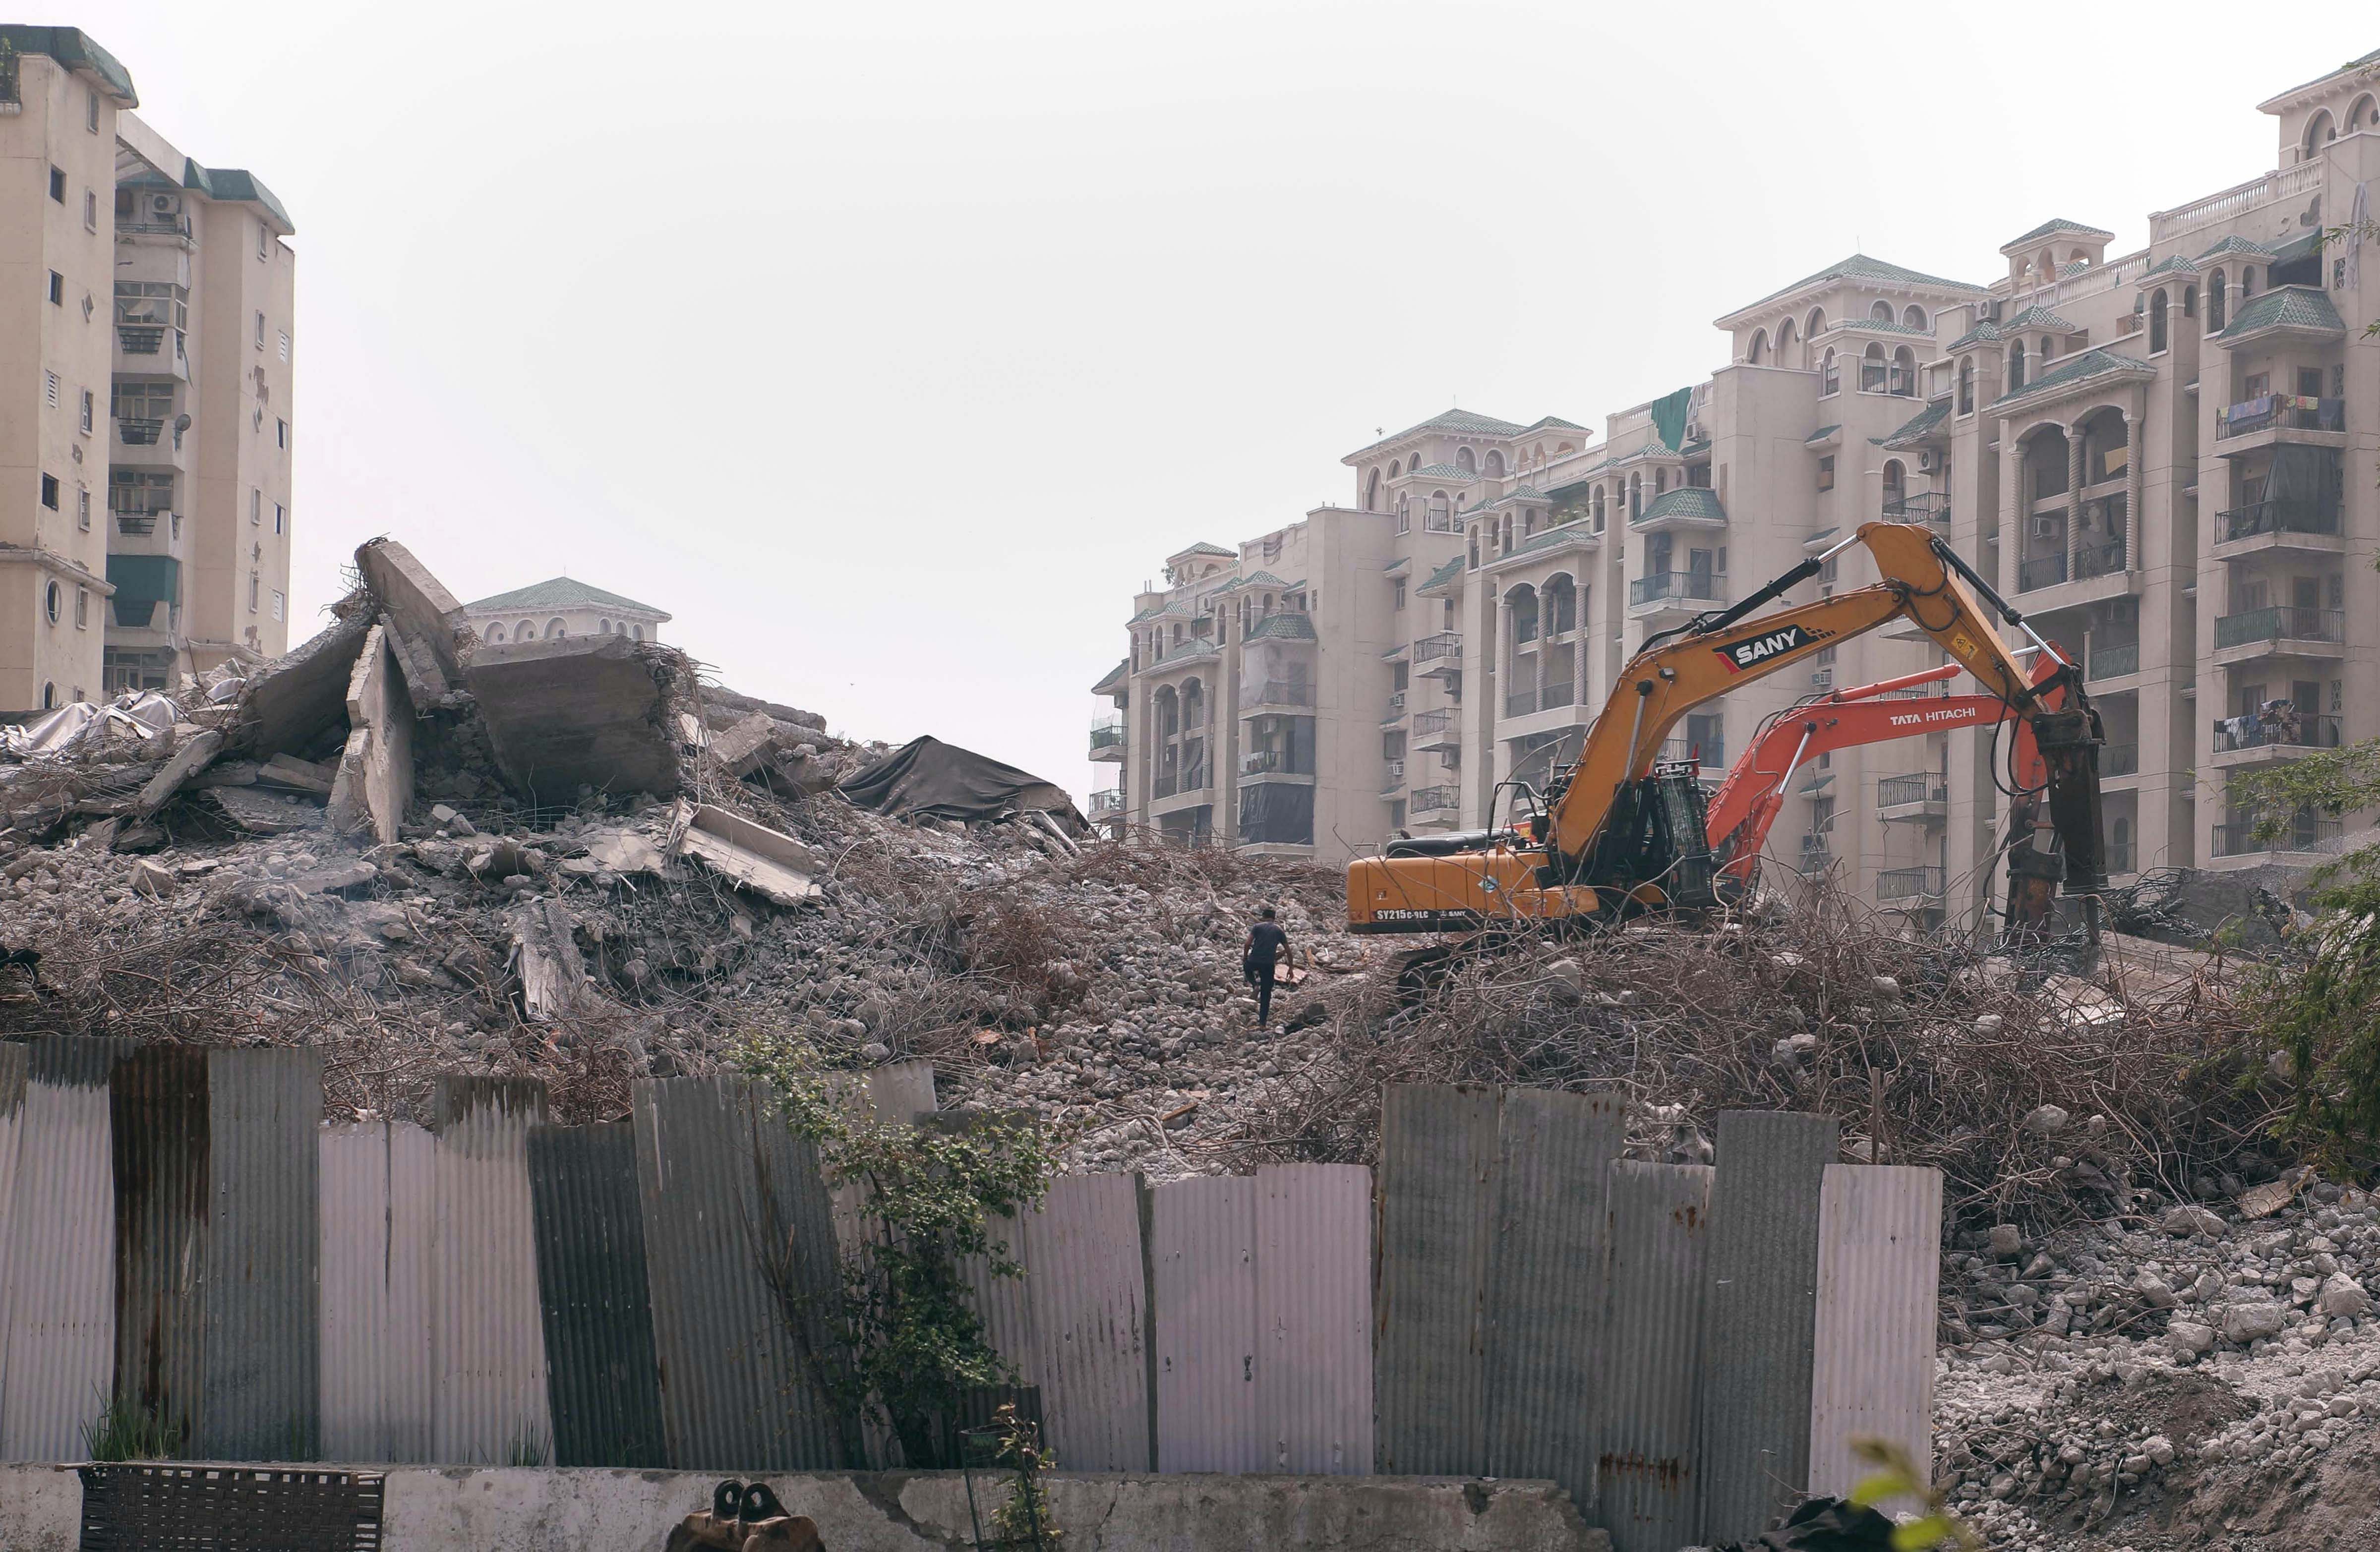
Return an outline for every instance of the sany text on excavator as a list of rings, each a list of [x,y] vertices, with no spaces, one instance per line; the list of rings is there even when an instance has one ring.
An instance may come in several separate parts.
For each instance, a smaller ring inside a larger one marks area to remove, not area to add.
[[[2056,867],[2070,896],[2104,891],[2098,764],[2100,725],[2074,667],[2058,657],[1951,549],[1921,526],[1872,522],[1824,553],[1803,562],[1740,602],[1650,638],[1630,661],[1587,734],[1576,763],[1555,779],[1542,806],[1511,830],[1392,842],[1383,856],[1356,859],[1347,870],[1350,929],[1373,933],[1458,931],[1522,924],[1591,925],[1645,910],[1704,909],[1728,903],[1735,891],[1712,854],[1704,791],[1691,766],[1658,766],[1656,757],[1671,727],[1693,708],[1810,658],[1824,648],[1901,619],[1910,620],[2024,723],[2041,757],[2049,817],[2058,849],[2035,859],[2042,875]],[[1854,543],[1875,556],[1882,580],[1865,588],[1751,618]],[[1978,597],[2001,619],[2027,634],[2057,668],[2038,685],[1998,637]]]

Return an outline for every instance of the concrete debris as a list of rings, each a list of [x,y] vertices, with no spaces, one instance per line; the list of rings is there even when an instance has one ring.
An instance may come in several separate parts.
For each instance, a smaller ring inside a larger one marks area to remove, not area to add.
[[[368,542],[357,551],[357,565],[367,590],[379,604],[392,654],[403,666],[403,678],[417,713],[425,714],[446,703],[462,680],[464,654],[472,647],[470,633],[463,623],[463,605],[399,542],[383,537]]]
[[[529,901],[508,914],[514,966],[519,980],[524,1011],[531,1022],[541,1023],[567,1017],[583,1007],[593,994],[582,955],[576,941],[577,920],[559,902],[549,898]]]
[[[779,724],[765,713],[753,712],[708,742],[710,758],[735,779],[747,777],[759,769],[777,739]]]
[[[153,814],[196,775],[202,771],[219,755],[225,741],[221,731],[210,728],[200,731],[183,744],[141,789],[131,810],[135,816],[144,818]]]
[[[799,905],[820,893],[815,879],[826,865],[820,854],[793,838],[714,806],[682,803],[671,827],[675,854],[693,857],[734,882],[784,906]]]
[[[465,680],[505,780],[540,807],[575,806],[583,790],[612,796],[675,794],[681,780],[672,702],[693,691],[690,661],[673,649],[616,636],[550,639],[475,649]]]
[[[367,831],[381,843],[395,843],[414,792],[414,708],[405,695],[386,627],[375,624],[369,633],[351,676],[346,697],[348,738],[330,789],[328,809],[333,828],[345,831]]]

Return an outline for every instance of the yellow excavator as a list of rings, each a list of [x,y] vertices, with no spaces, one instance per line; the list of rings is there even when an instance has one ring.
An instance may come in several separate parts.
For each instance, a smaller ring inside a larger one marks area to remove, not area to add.
[[[1543,797],[1517,788],[1512,806],[1531,807],[1501,829],[1401,840],[1348,867],[1350,930],[1361,933],[1466,932],[1527,924],[1591,926],[1645,911],[1703,910],[1730,903],[1736,880],[1720,878],[1706,831],[1706,797],[1693,763],[1663,764],[1657,758],[1672,726],[1691,709],[1753,681],[1801,663],[1826,648],[1900,619],[1913,623],[2030,727],[2043,763],[2049,834],[2034,844],[2043,791],[2009,787],[2020,832],[2010,836],[2010,927],[2045,928],[2054,883],[2072,897],[2105,891],[2098,763],[2102,724],[2070,663],[2036,684],[1985,618],[1983,603],[2047,653],[2049,646],[1948,545],[1922,526],[1873,522],[1742,600],[1649,638],[1631,661],[1587,733],[1576,763],[1557,776]],[[1855,543],[1876,558],[1882,580],[1868,587],[1751,618]]]

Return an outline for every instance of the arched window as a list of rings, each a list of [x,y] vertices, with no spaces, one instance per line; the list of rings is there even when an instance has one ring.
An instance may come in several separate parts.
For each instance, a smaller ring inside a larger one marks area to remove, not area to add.
[[[1185,733],[1200,730],[1206,725],[1203,687],[1198,680],[1193,678],[1184,685],[1182,694],[1182,727]]]
[[[1890,323],[1895,321],[1894,309],[1891,304],[1880,299],[1872,303],[1869,315],[1871,321]]]
[[[41,709],[46,710],[56,709],[58,705],[58,693],[55,682],[44,682],[41,696]]]
[[[1815,339],[1826,330],[1826,317],[1822,308],[1813,308],[1804,321],[1803,334],[1805,341]]]
[[[2367,93],[2356,101],[2348,111],[2345,122],[2349,133],[2380,129],[2380,99]]]
[[[1381,479],[1379,469],[1376,466],[1369,473],[1365,496],[1365,511],[1378,511]]]
[[[1860,391],[1866,393],[1883,393],[1887,387],[1887,366],[1883,348],[1880,344],[1872,343],[1864,348],[1861,362]]]
[[[1512,622],[1512,642],[1517,645],[1532,642],[1537,638],[1539,620],[1538,602],[1535,588],[1524,583],[1507,595],[1507,608]]]
[[[1791,368],[1799,364],[1792,351],[1797,338],[1792,321],[1789,318],[1779,324],[1776,339],[1776,363],[1780,367]]]
[[[1559,574],[1548,581],[1546,589],[1547,626],[1549,635],[1563,635],[1576,627],[1576,588],[1572,578],[1566,574]]]
[[[2197,289],[2195,285],[2186,285],[2182,295],[2181,312],[2183,317],[2192,319],[2197,316]]]
[[[544,632],[545,639],[558,639],[564,637],[565,634],[565,622],[559,617],[548,620]]]
[[[1487,455],[1485,465],[1485,472],[1488,477],[1493,479],[1501,479],[1506,472],[1503,454],[1499,450],[1490,449]]]
[[[2078,248],[2070,251],[2068,262],[2070,266],[2077,266],[2087,269],[2091,261],[2091,257],[2087,250]]]
[[[2327,110],[2319,110],[2309,122],[2302,144],[2301,158],[2308,159],[2320,154],[2328,142],[2337,139],[2337,129]]]
[[[54,579],[46,584],[44,594],[44,612],[49,624],[57,624],[61,620],[63,593],[60,584]]]
[[[2058,279],[2058,268],[2052,252],[2046,249],[2039,253],[2035,265],[2035,278],[2037,283],[2046,285]]]
[[[1474,473],[1476,469],[1476,462],[1473,451],[1468,447],[1458,448],[1456,458],[1456,467],[1464,473]]]
[[[1592,491],[1591,502],[1592,524],[1595,532],[1603,532],[1607,523],[1607,505],[1604,489],[1598,486]]]
[[[1973,413],[1974,406],[1974,363],[1972,356],[1961,359],[1959,369],[1957,411],[1961,415]]]
[[[1822,396],[1829,395],[1838,392],[1840,387],[1840,371],[1836,352],[1833,347],[1827,347],[1823,353],[1820,363],[1820,392]]]
[[[1890,393],[1902,396],[1914,396],[1916,386],[1915,359],[1911,346],[1901,346],[1895,348],[1888,389]]]
[[[1746,361],[1751,364],[1761,364],[1767,350],[1767,333],[1765,329],[1755,329],[1747,346]]]
[[[1473,523],[1467,529],[1468,569],[1476,569],[1480,564],[1481,558],[1480,534],[1478,525]]]
[[[524,620],[517,623],[513,632],[513,639],[516,643],[537,640],[538,635],[534,621]]]
[[[2160,288],[2151,297],[2149,309],[2149,350],[2152,355],[2163,353],[2168,349],[2168,294]]]
[[[632,639],[639,641],[644,640],[641,624],[631,626]]]
[[[1641,516],[1643,508],[1641,474],[1632,474],[1628,480],[1628,515],[1632,520]]]
[[[2022,340],[2011,341],[2009,351],[2007,378],[2009,391],[2013,392],[2023,387],[2025,383],[2025,354]]]
[[[1904,309],[1901,321],[1905,327],[1923,329],[1928,328],[1926,317],[1924,309],[1914,305],[1911,305]]]
[[[2243,267],[2240,280],[2240,296],[2243,303],[2254,295],[2258,273],[2253,265]]]
[[[2226,275],[2219,268],[2212,274],[2208,283],[2207,328],[2210,333],[2220,332],[2226,325]]]
[[[485,630],[483,639],[491,644],[502,644],[504,640],[504,628],[499,624],[492,624]]]
[[[1905,515],[1906,482],[1905,467],[1899,459],[1887,460],[1883,467],[1882,485],[1883,513],[1888,518]]]
[[[1400,463],[1396,460],[1392,460],[1388,471],[1389,479],[1394,479],[1400,477]]]

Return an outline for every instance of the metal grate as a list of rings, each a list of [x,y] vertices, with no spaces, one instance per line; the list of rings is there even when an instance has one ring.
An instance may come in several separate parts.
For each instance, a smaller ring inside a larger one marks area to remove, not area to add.
[[[77,1468],[84,1488],[79,1552],[341,1552],[381,1548],[383,1476],[375,1473],[281,1467],[128,1464],[85,1464]]]

